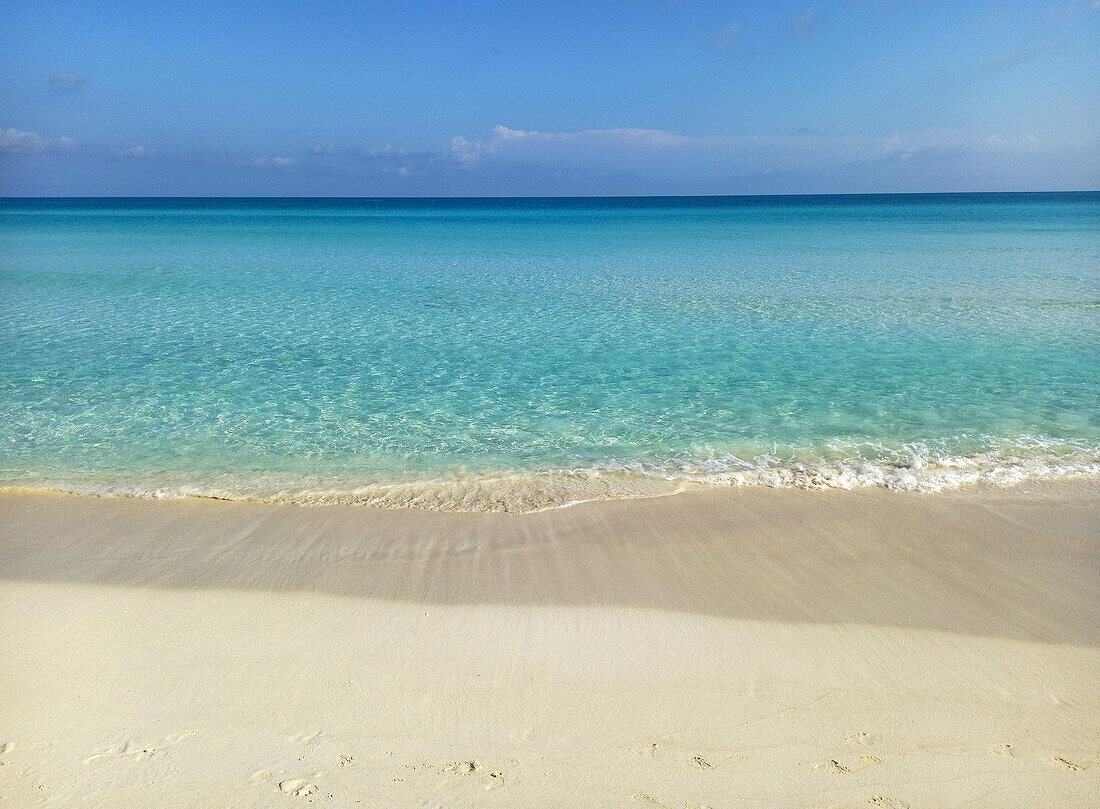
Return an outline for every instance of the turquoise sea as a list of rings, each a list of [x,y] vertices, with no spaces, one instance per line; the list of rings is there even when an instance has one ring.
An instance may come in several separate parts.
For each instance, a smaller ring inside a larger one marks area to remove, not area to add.
[[[349,200],[313,199],[0,200],[0,486],[153,496],[189,495],[484,510],[527,510],[591,498],[654,494],[689,485],[877,486],[928,491],[1046,477],[1100,476],[1100,193],[702,198]]]

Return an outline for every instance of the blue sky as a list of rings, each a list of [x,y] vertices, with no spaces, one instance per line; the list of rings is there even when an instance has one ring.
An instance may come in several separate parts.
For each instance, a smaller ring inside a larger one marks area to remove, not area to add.
[[[917,0],[837,0],[833,2],[721,2],[685,0],[578,0],[507,2],[204,2],[1,1],[0,42],[0,195],[469,195],[703,194],[1100,189],[1100,0],[921,2]]]

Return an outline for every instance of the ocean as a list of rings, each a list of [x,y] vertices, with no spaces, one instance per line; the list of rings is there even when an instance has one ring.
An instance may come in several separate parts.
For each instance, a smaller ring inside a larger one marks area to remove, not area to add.
[[[342,502],[444,509],[526,511],[596,498],[648,496],[699,485],[762,485],[810,488],[874,486],[932,492],[963,486],[1100,475],[1100,193],[763,197],[519,199],[5,199],[0,205],[0,487],[156,497],[194,496],[304,503]]]

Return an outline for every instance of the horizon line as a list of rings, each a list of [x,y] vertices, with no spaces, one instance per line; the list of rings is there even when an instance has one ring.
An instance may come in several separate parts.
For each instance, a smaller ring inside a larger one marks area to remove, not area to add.
[[[1100,193],[1100,189],[1057,190],[1045,189],[1020,191],[916,191],[832,192],[717,194],[589,194],[567,195],[306,195],[36,195],[0,195],[0,200],[113,200],[138,199],[142,200],[173,199],[217,200],[420,200],[540,200],[615,199],[713,199],[758,198],[833,197],[1002,195],[1045,194],[1087,194]]]

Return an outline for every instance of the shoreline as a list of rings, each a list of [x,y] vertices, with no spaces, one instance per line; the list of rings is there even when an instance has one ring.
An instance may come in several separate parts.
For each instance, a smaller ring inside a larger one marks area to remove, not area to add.
[[[0,493],[0,659],[0,806],[91,807],[482,806],[680,809],[753,803],[785,809],[942,806],[1055,807],[1086,805],[1100,784],[1100,592],[1100,485],[1078,482],[926,494],[872,490],[811,492],[755,488],[702,489],[656,499],[591,502],[527,515],[401,510]]]
[[[701,461],[655,463],[609,464],[585,467],[475,473],[446,477],[429,477],[368,483],[340,478],[289,478],[224,475],[206,478],[200,475],[176,473],[124,480],[113,474],[96,480],[58,479],[35,483],[10,481],[0,483],[0,495],[18,496],[50,493],[169,501],[190,499],[314,507],[338,505],[464,513],[499,513],[530,514],[583,503],[647,499],[703,489],[760,488],[809,491],[874,489],[925,494],[1020,487],[1100,484],[1100,456],[1089,454],[1021,457],[988,454],[913,460],[849,460],[806,465],[801,463],[742,467],[727,458],[708,470]]]

